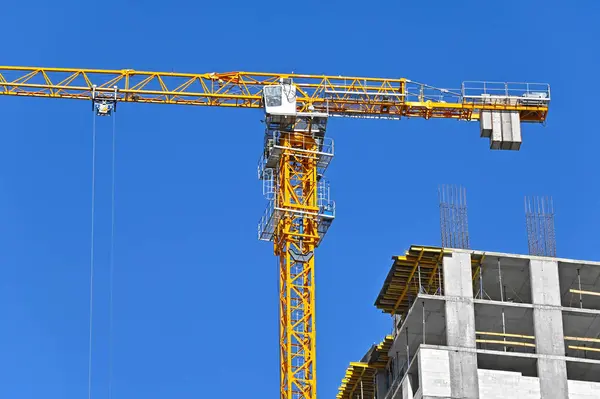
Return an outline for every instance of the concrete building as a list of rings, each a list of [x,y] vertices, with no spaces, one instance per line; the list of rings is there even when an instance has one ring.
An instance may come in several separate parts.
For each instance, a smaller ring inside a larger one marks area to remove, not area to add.
[[[377,308],[391,315],[394,325],[391,333],[378,345],[374,345],[359,362],[351,363],[339,389],[338,399],[480,398],[567,399],[585,399],[600,398],[600,262],[593,262],[458,249],[413,246],[402,256],[393,257],[392,266],[375,303]]]

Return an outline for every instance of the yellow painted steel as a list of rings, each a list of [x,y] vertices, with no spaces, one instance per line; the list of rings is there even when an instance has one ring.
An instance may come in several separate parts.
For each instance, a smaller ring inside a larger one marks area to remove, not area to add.
[[[337,399],[356,399],[356,393],[360,391],[362,382],[362,393],[365,399],[373,399],[377,396],[376,392],[375,375],[377,370],[385,369],[390,359],[388,353],[394,340],[393,335],[388,335],[382,342],[377,345],[373,345],[361,362],[351,362],[338,389]]]
[[[376,307],[387,313],[404,315],[408,312],[410,305],[408,298],[408,294],[415,295],[419,294],[418,286],[414,284],[418,269],[420,268],[422,283],[427,282],[427,290],[435,292],[442,287],[440,264],[444,255],[451,253],[451,249],[447,249],[435,247],[411,246],[409,250],[402,256],[396,256],[392,258],[394,262],[390,270],[382,288],[375,302]]]
[[[575,346],[569,345],[568,348],[571,349],[587,351],[600,352],[600,348],[593,348],[589,347]]]
[[[596,296],[600,296],[600,292],[589,291],[573,289],[570,289],[569,292],[571,293],[587,295]]]
[[[474,262],[476,262],[477,265],[474,270],[472,274],[473,275],[472,280],[473,281],[474,281],[479,278],[479,276],[481,272],[481,266],[486,256],[485,254],[482,255],[478,258],[480,259],[475,259]]]
[[[389,360],[389,351],[392,345],[394,340],[394,336],[388,334],[383,341],[374,347],[370,354],[368,358],[368,362],[370,366],[379,369],[385,368]]]
[[[376,307],[386,313],[405,316],[409,310],[410,305],[415,302],[407,298],[424,293],[435,295],[443,290],[443,269],[441,265],[443,257],[452,253],[451,248],[417,246],[413,245],[408,249],[404,255],[391,257],[394,262],[375,302]],[[485,254],[472,254],[471,262],[474,279],[479,276],[481,265],[485,259]],[[417,277],[419,268],[424,292],[419,291],[418,284],[414,281]]]
[[[477,336],[478,335],[487,335],[492,336],[509,337],[514,338],[531,339],[535,339],[535,337],[534,336],[518,334],[506,333],[494,332],[490,332],[476,331]]]
[[[374,380],[375,378],[376,368],[364,362],[352,362],[347,369],[344,377],[336,395],[336,399],[354,399],[357,397],[367,399],[375,399],[376,395],[376,385]]]
[[[277,208],[288,209],[280,220],[275,232],[274,243],[274,251],[280,260],[280,382],[281,399],[312,399],[316,398],[315,327],[315,312],[314,251],[319,242],[317,214],[317,157],[307,156],[307,153],[316,153],[317,144],[314,138],[303,133],[297,132],[285,136],[282,140],[283,151],[279,162]]]
[[[563,338],[567,341],[572,341],[587,342],[600,343],[600,339],[598,338],[578,337],[570,336],[566,336]]]
[[[491,340],[481,339],[476,339],[477,344],[478,343],[487,343],[505,345],[523,346],[526,347],[534,347],[535,349],[536,345],[535,344],[522,342],[514,341]]]
[[[60,98],[86,100],[92,99],[92,87],[96,84],[96,92],[105,94],[114,92],[114,86],[118,87],[117,102],[127,102],[253,108],[262,108],[262,90],[264,86],[278,84],[282,78],[291,78],[297,87],[298,111],[313,110],[335,116],[358,117],[379,117],[397,119],[402,117],[443,118],[466,120],[477,120],[481,110],[514,110],[520,112],[522,121],[543,122],[547,118],[548,105],[481,104],[462,97],[460,91],[432,87],[403,78],[383,78],[250,72],[202,73],[187,73],[140,71],[130,69],[114,70],[12,66],[0,66],[0,95]]]

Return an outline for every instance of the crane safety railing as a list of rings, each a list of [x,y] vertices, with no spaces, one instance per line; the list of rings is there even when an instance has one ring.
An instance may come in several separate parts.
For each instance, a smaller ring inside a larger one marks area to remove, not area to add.
[[[329,165],[334,155],[334,143],[333,139],[326,137],[314,138],[310,135],[304,136],[292,133],[287,133],[275,132],[271,135],[265,135],[265,149],[258,162],[258,179],[265,179],[265,171],[268,169],[277,169],[281,155],[286,150],[292,150],[297,157],[311,157],[316,159],[317,163],[317,171],[319,175],[323,174]]]
[[[442,103],[462,103],[463,101],[461,91],[458,89],[454,89],[440,88],[429,85],[407,80],[405,89],[406,95],[406,101],[411,102],[429,102],[427,101]]]
[[[462,83],[461,91],[461,95],[464,102],[471,102],[475,104],[495,104],[512,105],[535,106],[548,106],[551,98],[550,85],[545,83],[505,82],[466,81]]]
[[[328,186],[319,184],[317,200],[318,212],[311,212],[301,211],[294,208],[287,208],[276,205],[276,198],[269,200],[265,209],[260,219],[257,227],[258,239],[264,241],[270,241],[272,240],[279,222],[286,214],[299,216],[304,215],[313,218],[317,223],[317,229],[320,239],[324,237],[335,218],[336,210],[336,206],[335,201],[329,198],[329,191]]]
[[[283,209],[275,207],[275,199],[268,201],[267,205],[259,221],[258,226],[258,239],[264,241],[272,241],[275,231],[275,229],[279,222],[283,213]]]

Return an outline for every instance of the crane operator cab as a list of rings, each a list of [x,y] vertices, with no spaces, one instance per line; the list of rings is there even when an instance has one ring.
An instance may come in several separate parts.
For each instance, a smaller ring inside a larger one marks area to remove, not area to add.
[[[283,118],[296,115],[297,109],[296,98],[296,87],[289,78],[281,78],[279,84],[266,86],[263,89],[263,100],[266,114],[274,116],[281,116]]]
[[[265,112],[267,119],[267,127],[270,131],[272,127],[278,130],[286,130],[285,127],[293,126],[295,131],[301,131],[318,138],[324,137],[328,114],[320,112],[314,112],[314,107],[309,107],[309,112],[299,112],[298,109],[296,87],[290,78],[280,78],[280,84],[268,85],[263,88],[263,103]]]

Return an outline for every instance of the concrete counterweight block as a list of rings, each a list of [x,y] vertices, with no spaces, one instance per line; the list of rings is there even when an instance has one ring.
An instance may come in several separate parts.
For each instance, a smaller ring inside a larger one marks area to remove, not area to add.
[[[492,120],[492,133],[490,139],[490,149],[501,149],[502,137],[502,131],[501,114],[498,112],[492,112],[491,118]]]
[[[490,149],[513,150],[519,150],[521,145],[521,135],[520,116],[517,111],[489,111],[483,110],[480,116],[480,137],[489,137],[490,141]]]

